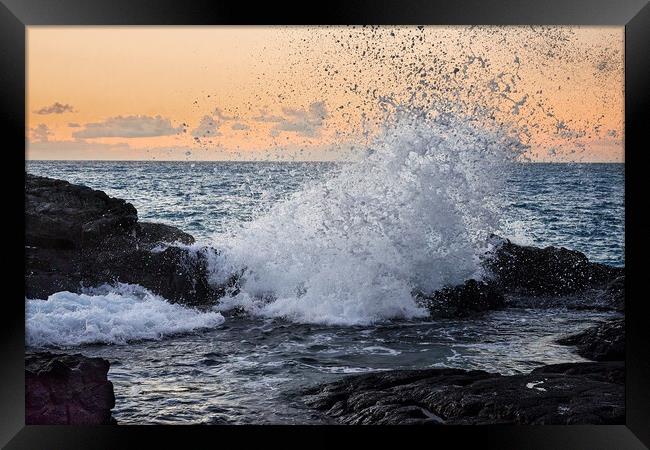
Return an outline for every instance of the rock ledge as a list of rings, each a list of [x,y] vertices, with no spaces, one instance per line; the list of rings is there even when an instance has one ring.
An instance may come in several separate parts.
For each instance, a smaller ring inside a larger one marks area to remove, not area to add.
[[[108,361],[100,358],[89,358],[79,354],[71,355],[60,355],[49,353],[26,354],[25,363],[26,425],[105,425],[117,423],[110,413],[115,404],[113,385],[106,377],[110,366]]]

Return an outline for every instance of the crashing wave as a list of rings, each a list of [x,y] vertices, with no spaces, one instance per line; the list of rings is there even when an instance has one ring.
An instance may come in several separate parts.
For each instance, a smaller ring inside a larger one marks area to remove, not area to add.
[[[286,318],[300,322],[347,325],[366,324],[388,319],[421,317],[427,314],[413,299],[412,290],[431,291],[480,275],[479,259],[489,233],[497,229],[499,217],[496,201],[506,168],[520,152],[521,146],[499,131],[477,127],[468,120],[448,115],[429,116],[419,111],[401,111],[396,108],[389,123],[362,160],[342,167],[337,174],[323,182],[313,183],[252,222],[242,224],[233,234],[218,236],[216,245],[220,250],[213,279],[216,284],[233,272],[241,273],[239,290],[221,303],[220,309],[239,307],[257,315]]]
[[[105,285],[79,294],[65,291],[53,294],[46,300],[26,299],[26,344],[32,347],[43,347],[48,346],[63,347],[97,343],[120,344],[135,340],[158,340],[170,335],[217,327],[225,321],[220,313],[212,311],[204,312],[173,304],[143,288],[135,285],[120,284],[116,286]]]

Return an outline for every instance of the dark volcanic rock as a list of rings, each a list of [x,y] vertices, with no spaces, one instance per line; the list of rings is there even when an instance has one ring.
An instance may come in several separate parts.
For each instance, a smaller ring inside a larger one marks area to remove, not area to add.
[[[596,361],[623,361],[625,358],[625,324],[624,319],[614,319],[597,325],[577,334],[559,339],[557,342],[563,345],[573,345],[577,347],[577,353],[584,358]]]
[[[503,376],[482,371],[466,371],[458,369],[434,369],[410,371],[395,371],[353,376],[306,391],[305,403],[344,424],[616,424],[624,424],[624,367],[622,362],[602,362],[552,365],[543,367],[524,375]]]
[[[117,282],[138,284],[172,301],[198,305],[212,302],[223,294],[223,288],[212,288],[207,281],[207,254],[171,245],[176,242],[191,244],[194,240],[192,236],[174,227],[162,224],[138,222],[136,208],[123,200],[112,198],[100,191],[62,181],[27,174],[25,189],[26,200],[25,209],[26,263],[25,272],[26,294],[27,298],[44,298],[56,292],[66,290],[78,293],[81,288]]]
[[[597,299],[599,303],[610,305],[614,309],[620,311],[624,311],[625,295],[625,279],[624,275],[620,275],[605,285],[603,287],[597,294]]]
[[[25,186],[26,204],[25,214],[26,222],[25,237],[27,246],[62,249],[73,249],[80,245],[82,241],[100,237],[102,233],[133,230],[137,221],[137,213],[134,207],[123,200],[111,198],[101,191],[96,191],[84,186],[76,186],[64,181],[26,174]]]
[[[483,281],[469,280],[462,285],[446,287],[433,293],[414,292],[418,303],[428,308],[433,317],[459,318],[505,307],[544,308],[559,308],[624,311],[624,269],[590,262],[585,255],[577,251],[554,247],[540,248],[517,245],[497,236],[492,236],[491,240],[494,250],[488,253],[482,262],[487,274]]]
[[[465,317],[477,313],[500,308],[506,304],[502,292],[490,284],[484,282],[471,279],[461,285],[453,287],[447,287],[435,292],[431,295],[419,294],[417,296],[418,303],[427,308],[433,317]]]
[[[617,279],[621,279],[624,274],[624,269],[591,262],[581,252],[560,248],[552,247],[540,248],[515,245],[508,240],[500,239],[493,254],[485,262],[485,267],[494,275],[492,283],[505,292],[537,296],[542,295],[557,296],[575,294],[590,289],[605,289]]]
[[[100,358],[90,358],[79,355],[57,355],[49,353],[26,354],[25,367],[26,425],[53,425],[63,424],[70,425],[104,425],[116,423],[110,413],[115,404],[113,385],[107,378],[109,362]]]

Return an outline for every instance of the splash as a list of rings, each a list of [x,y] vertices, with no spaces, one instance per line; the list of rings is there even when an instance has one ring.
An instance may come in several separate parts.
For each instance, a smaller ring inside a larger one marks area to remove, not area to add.
[[[297,39],[289,71],[300,73],[307,63],[310,85],[320,92],[316,98],[328,98],[328,117],[318,125],[337,122],[341,131],[333,142],[352,142],[351,148],[362,153],[361,159],[345,165],[325,182],[316,182],[262,214],[257,219],[217,238],[216,246],[221,249],[212,281],[221,283],[232,271],[241,274],[239,290],[221,302],[221,309],[237,307],[262,316],[281,317],[300,322],[354,325],[398,318],[414,318],[426,315],[413,298],[413,291],[431,291],[481,275],[479,261],[489,234],[501,230],[502,188],[510,164],[540,157],[534,154],[549,145],[579,149],[584,138],[599,131],[597,120],[584,123],[557,114],[557,98],[573,98],[577,93],[550,95],[571,77],[586,73],[594,63],[594,49],[577,45],[576,35],[586,31],[567,28],[498,28],[356,27],[345,28],[319,28],[310,40],[294,30]],[[304,96],[304,89],[295,89],[293,76],[286,75],[286,92]],[[566,71],[577,64],[583,69]]]
[[[422,317],[428,313],[414,302],[413,290],[430,291],[480,275],[478,259],[488,234],[497,228],[499,217],[495,197],[500,190],[503,171],[523,147],[498,130],[479,129],[471,120],[446,114],[429,114],[423,110],[405,109],[386,100],[384,107],[391,112],[380,137],[374,141],[360,161],[342,166],[336,174],[323,182],[315,182],[255,220],[241,225],[232,235],[221,235],[215,244],[221,251],[214,265],[213,281],[218,283],[234,271],[241,274],[240,291],[221,302],[220,309],[239,307],[257,315],[284,318],[300,322],[346,325],[367,324],[389,319]]]
[[[115,286],[106,285],[78,294],[65,291],[53,294],[46,300],[26,300],[26,345],[36,347],[63,347],[97,343],[122,344],[135,340],[158,340],[170,335],[217,327],[225,321],[221,314],[214,312],[201,312],[175,304],[171,304],[142,287],[135,285],[119,284]]]

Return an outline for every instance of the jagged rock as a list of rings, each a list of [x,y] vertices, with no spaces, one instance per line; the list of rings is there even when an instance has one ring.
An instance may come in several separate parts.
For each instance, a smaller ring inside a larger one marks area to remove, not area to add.
[[[382,372],[348,377],[335,382],[315,387],[304,392],[306,404],[345,424],[447,424],[451,425],[468,424],[624,424],[624,367],[622,362],[601,362],[551,365],[536,369],[528,374],[505,376],[479,371],[468,371],[457,369],[436,369]]]
[[[60,355],[49,353],[26,354],[25,364],[26,425],[101,425],[116,424],[115,420],[111,415],[111,410],[115,404],[115,400],[112,383],[106,378],[110,365],[108,361],[100,358],[89,358],[79,354],[71,355]]]
[[[624,275],[620,275],[604,286],[604,288],[597,294],[597,300],[601,303],[609,305],[614,309],[620,311],[624,311],[625,297],[625,279]]]
[[[223,295],[224,287],[212,287],[207,280],[207,255],[171,244],[176,243],[191,244],[195,241],[192,236],[172,226],[154,223],[139,222],[136,209],[129,203],[108,196],[103,192],[63,181],[26,174],[25,197],[25,218],[26,250],[25,285],[27,298],[46,298],[53,293],[65,290],[78,293],[82,288],[117,282],[138,284],[173,302],[196,305],[211,303]]]
[[[461,285],[453,287],[447,287],[435,292],[431,295],[419,294],[417,296],[418,303],[427,308],[433,317],[444,317],[448,318],[457,317],[465,317],[473,314],[501,308],[506,304],[502,292],[490,284],[484,282],[471,279]]]
[[[494,248],[482,261],[487,276],[481,281],[469,280],[461,285],[447,287],[432,293],[414,292],[418,303],[428,308],[432,317],[458,318],[505,307],[590,309],[595,310],[624,310],[624,269],[597,263],[590,262],[584,254],[563,248],[548,247],[543,249],[518,245],[497,236],[492,236],[490,241]]]
[[[540,248],[516,245],[505,239],[493,237],[493,241],[497,241],[495,250],[483,263],[493,276],[491,283],[504,292],[536,296],[557,296],[575,294],[590,289],[604,289],[616,280],[624,275],[624,269],[603,264],[590,262],[582,252],[561,248],[552,247]]]
[[[596,361],[623,361],[625,358],[625,324],[624,319],[620,318],[601,323],[582,332],[556,340],[559,344],[576,346],[578,354],[584,358]]]

